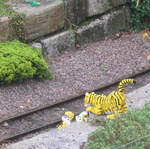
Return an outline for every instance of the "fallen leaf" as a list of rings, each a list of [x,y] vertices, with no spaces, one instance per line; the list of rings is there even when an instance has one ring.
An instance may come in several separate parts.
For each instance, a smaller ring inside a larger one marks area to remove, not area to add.
[[[3,126],[6,127],[8,126],[8,123],[6,122],[4,122]]]
[[[27,101],[27,104],[30,104],[31,102],[31,100],[29,98]]]
[[[23,106],[19,106],[19,108],[23,109],[25,107]]]
[[[144,38],[149,36],[148,33],[143,33],[143,38]]]
[[[76,44],[76,48],[80,48],[81,46],[78,44]]]
[[[116,36],[119,37],[120,35],[120,33],[117,33]]]
[[[148,55],[147,58],[147,60],[150,60],[150,55]]]

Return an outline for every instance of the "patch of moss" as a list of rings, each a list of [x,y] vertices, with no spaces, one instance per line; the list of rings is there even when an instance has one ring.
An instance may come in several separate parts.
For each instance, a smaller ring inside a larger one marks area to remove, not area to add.
[[[150,120],[150,106],[146,106],[145,108],[141,109],[136,109],[132,111],[127,112],[127,113],[117,117],[115,120],[106,120],[104,125],[103,123],[104,129],[100,128],[99,127],[96,131],[89,135],[87,144],[86,149],[110,149],[119,148],[121,147],[121,149],[144,149],[149,143],[149,147],[150,145]],[[143,136],[146,136],[149,135],[148,137],[143,138]],[[125,145],[126,144],[129,143],[128,145],[124,146],[121,145]],[[135,143],[130,143],[133,142]]]
[[[13,27],[16,33],[17,38],[21,41],[24,41],[24,24],[23,17],[24,19],[24,14],[21,14],[14,11],[13,10],[10,5],[9,6],[6,2],[9,0],[0,0],[0,17],[3,16],[8,16],[11,20],[11,24]]]
[[[7,4],[5,3],[9,0],[0,0],[0,16],[10,16],[14,13],[10,6]]]
[[[15,41],[9,42],[0,43],[0,84],[10,83],[13,82],[17,82],[17,81],[21,82],[26,79],[29,78],[36,78],[40,79],[47,78],[51,79],[52,77],[52,76],[48,69],[48,65],[47,64],[42,56],[41,52],[38,49],[32,48],[28,45],[16,40]]]

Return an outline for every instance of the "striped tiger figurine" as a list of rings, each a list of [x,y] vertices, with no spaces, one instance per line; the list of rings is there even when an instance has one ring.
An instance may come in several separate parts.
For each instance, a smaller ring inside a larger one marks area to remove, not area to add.
[[[87,112],[91,112],[97,115],[100,115],[106,112],[112,111],[115,114],[111,114],[107,115],[107,118],[110,119],[114,119],[116,114],[125,112],[127,110],[127,106],[125,100],[124,85],[127,83],[135,84],[135,81],[132,79],[125,79],[120,82],[118,87],[118,91],[113,91],[107,96],[103,95],[105,94],[100,95],[93,93],[95,92],[90,93],[86,93],[85,95],[84,104],[87,108],[86,109]]]
[[[65,115],[62,116],[62,124],[61,124],[57,127],[59,131],[60,130],[61,130],[65,127],[71,124],[71,121],[74,119],[75,115],[73,112],[69,111],[65,112]]]

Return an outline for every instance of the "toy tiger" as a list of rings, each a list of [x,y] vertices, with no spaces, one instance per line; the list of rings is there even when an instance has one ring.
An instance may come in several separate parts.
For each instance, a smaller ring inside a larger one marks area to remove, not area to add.
[[[73,112],[69,111],[65,112],[65,115],[62,116],[62,125],[61,123],[58,127],[57,126],[58,130],[60,130],[67,126],[71,124],[71,122],[74,118],[75,116]]]
[[[127,106],[125,100],[124,85],[127,83],[135,84],[135,81],[132,79],[125,79],[120,82],[118,87],[118,91],[114,91],[112,92],[107,96],[103,95],[105,94],[100,95],[93,93],[95,92],[90,93],[86,93],[85,96],[84,102],[85,106],[87,105],[91,105],[86,108],[87,113],[88,112],[91,112],[97,115],[100,115],[106,112],[112,111],[115,114],[111,114],[107,115],[107,118],[110,119],[114,119],[116,114],[125,112],[127,110]]]
[[[75,117],[77,123],[78,122],[88,122],[87,116],[88,118],[88,112],[86,111],[84,111],[79,114],[79,115]]]

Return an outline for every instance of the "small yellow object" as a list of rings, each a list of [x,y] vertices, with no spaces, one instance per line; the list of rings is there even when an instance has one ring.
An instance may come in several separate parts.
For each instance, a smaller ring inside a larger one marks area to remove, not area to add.
[[[63,128],[67,126],[67,124],[63,122],[62,124],[58,126],[58,130],[62,130]]]
[[[65,127],[71,124],[71,122],[74,118],[74,113],[70,111],[65,112],[65,115],[62,116],[62,124],[61,124],[57,127],[59,131],[60,130],[61,130]]]
[[[111,119],[109,120],[115,119],[115,115],[113,114],[111,115],[107,115],[107,119]]]
[[[72,112],[70,111],[66,111],[68,112],[65,112],[65,115],[69,116],[70,120],[73,120],[75,116],[76,115]]]
[[[148,33],[143,33],[143,38],[144,38],[149,36]]]
[[[88,122],[87,115],[88,117],[88,112],[86,111],[81,112],[78,116],[75,117],[75,118],[77,122]]]

